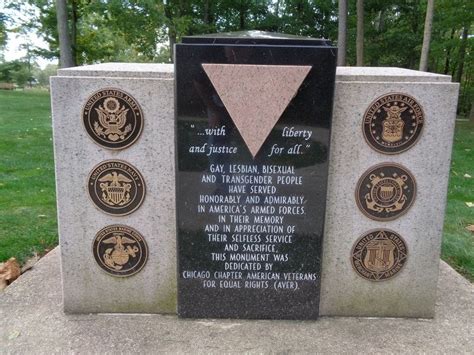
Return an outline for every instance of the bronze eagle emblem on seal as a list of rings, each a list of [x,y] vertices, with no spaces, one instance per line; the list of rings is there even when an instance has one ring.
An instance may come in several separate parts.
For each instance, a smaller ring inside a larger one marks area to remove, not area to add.
[[[142,111],[136,100],[129,94],[121,90],[113,88],[107,88],[96,92],[90,96],[85,105],[82,113],[84,126],[89,136],[98,144],[105,148],[114,150],[127,148],[137,140],[141,133],[143,126],[143,116]]]

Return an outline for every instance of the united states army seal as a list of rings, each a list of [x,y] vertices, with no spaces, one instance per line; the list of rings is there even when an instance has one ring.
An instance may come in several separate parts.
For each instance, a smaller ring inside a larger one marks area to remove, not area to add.
[[[399,93],[390,93],[376,99],[369,107],[364,114],[363,127],[363,134],[368,144],[377,151],[386,154],[395,154],[400,153],[410,148],[416,143],[420,136],[423,127],[424,119],[424,113],[422,108],[414,98],[408,95]]]
[[[89,136],[98,144],[106,148],[115,150],[127,148],[137,140],[141,133],[143,125],[143,116],[142,111],[136,100],[129,94],[121,90],[113,88],[107,88],[96,92],[91,95],[84,106],[82,113],[84,126]]]
[[[386,229],[376,229],[368,232],[359,238],[355,243],[351,252],[351,262],[354,269],[361,277],[371,281],[382,281],[392,278],[400,272],[405,264],[407,259],[407,247],[405,242],[400,235],[393,231]]]
[[[357,186],[355,194],[356,203],[361,211],[369,218],[380,221],[389,221],[397,218],[408,211],[413,203],[416,195],[416,183],[412,174],[405,168],[400,165],[392,163],[384,163],[372,167],[365,172],[359,180]]]
[[[143,177],[135,167],[125,161],[117,160],[107,160],[94,167],[89,175],[87,182],[89,195],[92,201],[99,209],[108,214],[119,216],[130,214],[140,207],[144,199],[145,193],[145,185]]]
[[[99,266],[110,275],[121,277],[130,276],[139,272],[144,266],[148,257],[148,250],[147,245],[143,237],[139,232],[132,228],[124,225],[111,225],[102,229],[97,233],[93,243],[93,254],[96,261]]]

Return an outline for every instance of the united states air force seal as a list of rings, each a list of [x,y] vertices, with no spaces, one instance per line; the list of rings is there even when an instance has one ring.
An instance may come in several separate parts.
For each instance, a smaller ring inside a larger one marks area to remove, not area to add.
[[[420,136],[423,127],[424,119],[424,114],[422,108],[413,97],[405,94],[396,93],[392,93],[377,98],[369,107],[365,113],[363,123],[363,131],[365,139],[370,146],[377,151],[386,154],[396,154],[404,151],[410,148],[416,143]]]
[[[130,276],[139,272],[144,266],[148,257],[148,250],[146,242],[140,233],[133,228],[123,225],[111,225],[102,229],[97,233],[93,243],[93,254],[96,261],[99,266],[110,275],[121,277]]]
[[[351,252],[351,260],[354,270],[362,277],[371,281],[382,281],[393,277],[401,271],[407,260],[407,247],[405,242],[400,235],[393,231],[386,229],[376,229],[368,232],[359,238],[354,245]]]
[[[392,163],[384,163],[372,167],[365,172],[359,180],[355,194],[356,202],[360,210],[369,218],[380,221],[389,221],[397,218],[406,212],[412,204],[416,195],[416,185],[414,177],[408,170],[400,165]]]
[[[136,100],[129,94],[121,90],[113,88],[107,88],[96,92],[90,96],[83,108],[82,116],[85,129],[91,138],[97,143],[105,148],[117,150],[125,148],[131,145],[137,140],[141,133],[143,125],[143,116],[142,111]]]
[[[107,160],[94,167],[89,175],[87,184],[89,195],[92,201],[98,208],[104,212],[112,215],[121,216],[129,214],[139,208],[143,201],[145,194],[145,185],[144,180],[138,169],[125,161],[117,160]]]

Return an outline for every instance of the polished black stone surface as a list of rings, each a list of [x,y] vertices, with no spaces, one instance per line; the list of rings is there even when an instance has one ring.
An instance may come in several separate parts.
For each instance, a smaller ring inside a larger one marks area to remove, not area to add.
[[[321,252],[326,198],[330,132],[337,50],[316,40],[313,45],[294,45],[296,39],[281,39],[272,39],[272,44],[254,44],[210,43],[207,39],[199,43],[179,43],[175,49],[177,161],[178,311],[180,317],[209,318],[314,319],[318,317],[320,284]],[[304,65],[312,67],[296,94],[267,138],[257,155],[253,158],[203,68],[202,63],[275,65]],[[209,154],[210,146],[236,149],[236,154]],[[270,155],[275,144],[284,149],[281,155]],[[306,136],[291,136],[294,131],[307,131]],[[273,166],[279,166],[275,172],[264,172]],[[235,179],[243,180],[236,184]]]
[[[293,45],[304,46],[331,46],[331,42],[326,39],[317,39],[309,37],[304,37],[292,35],[261,31],[240,31],[238,32],[227,32],[216,34],[206,34],[182,37],[182,43],[189,43],[202,44],[206,43],[211,44],[256,44],[261,45],[265,44],[270,45],[281,45],[283,40],[285,46]]]

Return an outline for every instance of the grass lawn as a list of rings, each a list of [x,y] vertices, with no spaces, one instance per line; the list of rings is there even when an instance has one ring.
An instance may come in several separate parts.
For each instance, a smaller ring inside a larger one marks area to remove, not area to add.
[[[470,202],[474,204],[474,124],[466,121],[457,121],[456,128],[448,193],[448,201],[444,229],[444,233],[442,253],[442,258],[446,261],[458,271],[474,282],[474,233],[465,229],[469,225],[474,225],[474,206],[470,207],[466,204]]]
[[[0,91],[0,262],[14,256],[22,263],[35,252],[41,253],[58,244],[56,217],[54,169],[49,93],[45,91]]]
[[[45,91],[0,91],[0,262],[14,255],[21,263],[35,252],[41,253],[58,243],[56,217],[54,182],[54,170],[51,129],[49,93]],[[474,233],[465,229],[467,225],[474,224],[474,207],[468,207],[467,202],[474,202],[474,124],[467,122],[457,122],[448,198],[447,214],[445,222],[442,258],[473,282],[474,280]]]

